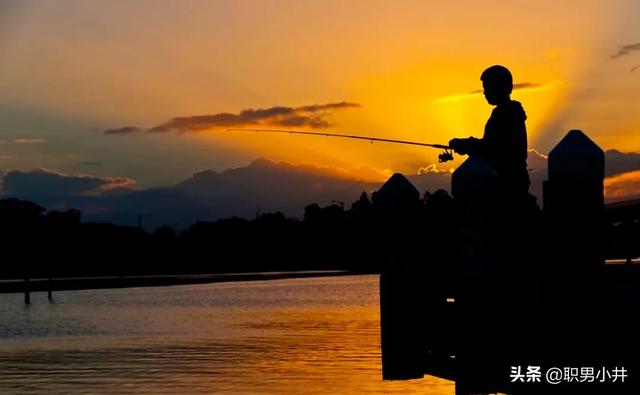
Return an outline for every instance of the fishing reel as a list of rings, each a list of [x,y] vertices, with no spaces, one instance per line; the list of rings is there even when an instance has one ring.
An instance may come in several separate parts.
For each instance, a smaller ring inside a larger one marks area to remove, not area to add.
[[[443,163],[454,160],[453,159],[453,151],[450,149],[445,149],[442,153],[438,155],[439,163]]]

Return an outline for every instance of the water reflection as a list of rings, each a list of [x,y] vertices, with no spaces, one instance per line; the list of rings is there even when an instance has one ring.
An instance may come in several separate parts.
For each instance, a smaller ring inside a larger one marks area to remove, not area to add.
[[[30,308],[23,307],[20,295],[0,295],[0,393],[331,393],[404,393],[453,394],[453,384],[432,378],[408,382],[385,382],[381,381],[377,276],[351,276],[346,277],[284,280],[154,288],[65,292],[56,294],[54,304],[47,304],[46,295],[35,294]]]

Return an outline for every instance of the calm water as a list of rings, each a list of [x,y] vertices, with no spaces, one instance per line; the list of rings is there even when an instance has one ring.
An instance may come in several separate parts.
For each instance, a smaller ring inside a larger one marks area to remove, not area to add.
[[[61,292],[54,294],[55,303],[49,303],[43,293],[32,294],[32,306],[24,307],[21,295],[0,295],[0,393],[136,393],[276,393],[401,393],[454,394],[452,382],[430,378],[405,382],[385,382],[381,381],[378,292],[378,275],[209,284],[167,287]]]

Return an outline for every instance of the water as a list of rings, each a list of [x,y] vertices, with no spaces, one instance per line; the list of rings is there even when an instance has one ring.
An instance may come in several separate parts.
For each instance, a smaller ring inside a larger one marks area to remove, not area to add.
[[[31,306],[25,306],[19,294],[0,295],[0,394],[112,393],[127,394],[255,393],[259,394],[370,393],[400,393],[453,394],[455,388],[451,382],[430,377],[421,380],[390,382],[381,381],[378,284],[378,276],[348,276],[163,287],[56,292],[53,303],[47,302],[45,293],[33,293]]]

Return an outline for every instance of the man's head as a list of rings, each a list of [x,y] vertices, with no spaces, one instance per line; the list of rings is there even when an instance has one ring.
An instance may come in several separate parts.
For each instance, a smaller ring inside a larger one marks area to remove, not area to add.
[[[483,85],[484,95],[488,103],[493,105],[497,105],[509,100],[513,87],[513,79],[511,73],[506,67],[499,65],[495,65],[488,68],[482,73],[481,78]]]

